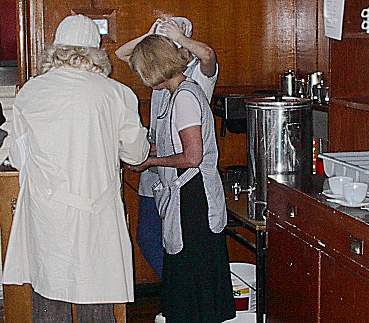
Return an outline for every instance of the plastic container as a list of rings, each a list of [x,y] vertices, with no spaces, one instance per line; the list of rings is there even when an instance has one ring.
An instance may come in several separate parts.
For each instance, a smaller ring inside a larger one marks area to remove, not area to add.
[[[256,317],[256,313],[241,312],[237,312],[236,318],[229,320],[228,320],[223,323],[255,323],[257,322]]]
[[[336,176],[347,176],[353,178],[354,181],[359,182],[369,183],[369,151],[364,151],[362,152],[348,152],[326,153],[320,154],[317,156],[323,160],[325,174],[329,177]]]
[[[246,312],[256,312],[256,266],[252,264],[244,263],[230,263],[231,277],[236,310]]]

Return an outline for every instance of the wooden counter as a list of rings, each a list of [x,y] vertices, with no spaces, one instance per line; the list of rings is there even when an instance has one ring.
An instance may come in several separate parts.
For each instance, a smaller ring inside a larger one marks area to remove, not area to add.
[[[261,230],[266,230],[266,223],[263,221],[257,221],[248,217],[247,207],[248,203],[247,198],[247,194],[242,192],[239,196],[239,200],[234,200],[233,196],[231,192],[226,192],[226,202],[228,214],[232,216],[236,219],[240,221],[245,226],[256,231]]]
[[[307,180],[300,186],[294,185],[294,181],[279,182],[276,178],[270,178],[268,185],[268,213],[267,226],[268,242],[267,283],[268,297],[267,304],[268,322],[310,322],[368,322],[369,312],[368,304],[369,300],[369,251],[367,247],[369,243],[369,212],[358,208],[350,208],[331,203],[321,193],[324,186],[324,178],[314,178]]]

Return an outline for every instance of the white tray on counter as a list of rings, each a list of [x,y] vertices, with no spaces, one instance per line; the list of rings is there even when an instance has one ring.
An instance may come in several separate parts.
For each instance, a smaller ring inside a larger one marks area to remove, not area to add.
[[[334,176],[340,176],[340,175],[352,177],[356,181],[364,182],[369,183],[369,151],[365,151],[361,152],[348,152],[326,153],[319,154],[318,157],[323,160],[325,174],[329,177]]]

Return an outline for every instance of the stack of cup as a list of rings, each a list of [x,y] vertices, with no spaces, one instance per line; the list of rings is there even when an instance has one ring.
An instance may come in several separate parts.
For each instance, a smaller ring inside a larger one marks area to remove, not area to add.
[[[332,193],[345,199],[349,204],[353,205],[357,205],[363,202],[366,196],[368,188],[368,184],[359,182],[354,182],[351,177],[343,176],[335,176],[328,179],[329,186],[332,192]]]
[[[364,8],[361,13],[361,16],[363,19],[361,26],[362,29],[366,31],[366,33],[369,33],[369,8]]]

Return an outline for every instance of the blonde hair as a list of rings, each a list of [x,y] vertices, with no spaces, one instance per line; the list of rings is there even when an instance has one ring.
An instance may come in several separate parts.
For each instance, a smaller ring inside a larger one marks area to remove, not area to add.
[[[53,45],[45,51],[41,67],[41,73],[46,73],[52,68],[67,67],[71,67],[92,72],[101,73],[107,76],[111,73],[111,64],[107,54],[104,50],[96,48],[88,48],[82,47]]]
[[[137,73],[147,87],[148,86],[153,87],[181,73],[183,73],[187,66],[188,60],[188,53],[179,48],[169,39],[163,36],[157,35],[149,35],[136,45],[130,58],[129,62],[131,69]]]

